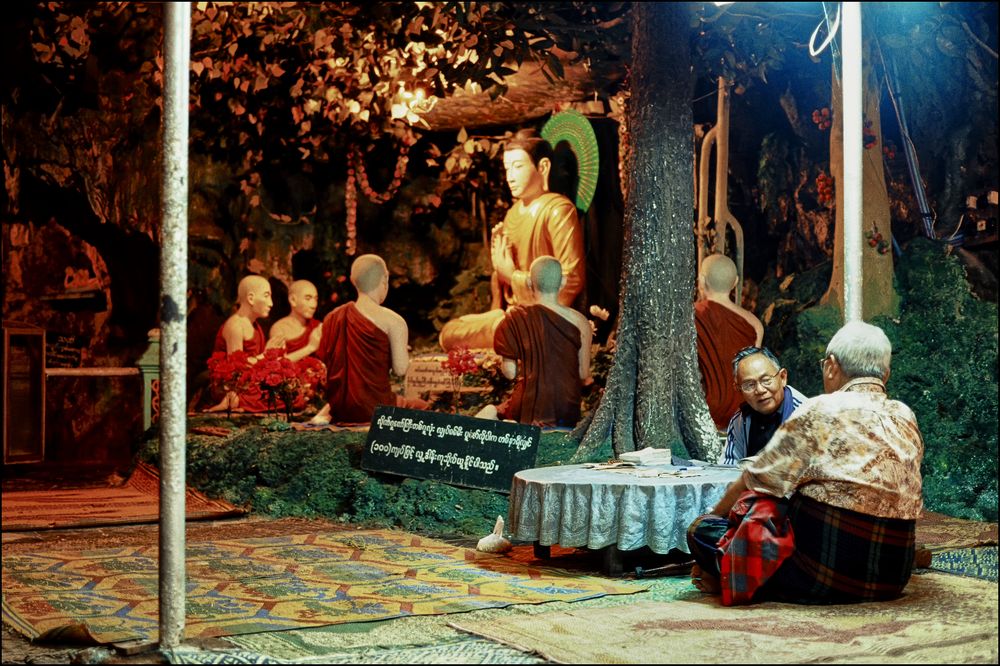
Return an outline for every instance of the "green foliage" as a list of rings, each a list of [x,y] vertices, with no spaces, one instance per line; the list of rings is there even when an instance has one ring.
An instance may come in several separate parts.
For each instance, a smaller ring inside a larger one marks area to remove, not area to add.
[[[494,98],[507,92],[506,79],[524,62],[542,70],[549,79],[563,77],[563,64],[552,52],[557,47],[573,55],[574,63],[593,58],[619,61],[628,51],[625,3],[327,3],[285,2],[227,3],[208,2],[191,5],[191,71],[192,139],[198,148],[242,162],[249,172],[257,163],[329,159],[329,146],[387,134],[402,136],[408,126],[426,125],[419,116],[433,105],[425,98],[486,91]],[[86,84],[87,67],[127,67],[136,75],[127,90],[141,84],[146,94],[143,107],[150,109],[162,86],[161,9],[141,3],[51,3],[37,3],[31,20],[33,58],[61,90]],[[252,191],[257,183],[249,177],[243,187]],[[219,132],[219,119],[225,119],[226,131]]]
[[[827,343],[841,326],[843,322],[841,311],[836,306],[825,305],[812,308],[802,312],[796,322],[797,345],[784,351],[780,357],[782,364],[789,370],[789,383],[809,397],[823,392],[822,376],[819,367],[819,362],[824,356]]]
[[[886,318],[873,322],[883,327],[893,344],[894,352],[889,386],[891,394],[914,409],[925,441],[923,472],[925,502],[928,509],[976,520],[997,520],[997,428],[998,418],[997,377],[997,304],[977,300],[970,291],[961,262],[946,252],[946,246],[918,237],[908,247],[896,273],[904,306],[898,321]]]
[[[614,350],[606,346],[598,346],[592,355],[591,366],[591,375],[593,383],[583,388],[582,413],[586,414],[591,412],[597,407],[607,381],[607,377],[614,355]]]
[[[764,344],[777,354],[784,367],[788,369],[789,383],[807,395],[815,395],[823,390],[817,360],[821,358],[827,342],[840,325],[840,312],[815,306],[825,291],[832,273],[832,262],[825,262],[812,269],[777,279],[769,277],[761,285],[759,303],[765,308],[757,313],[765,325]]]

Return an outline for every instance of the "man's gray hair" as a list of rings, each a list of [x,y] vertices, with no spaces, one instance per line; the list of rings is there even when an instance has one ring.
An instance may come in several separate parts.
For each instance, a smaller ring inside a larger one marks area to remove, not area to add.
[[[841,327],[831,339],[826,348],[826,356],[834,355],[842,371],[848,378],[867,377],[883,378],[889,373],[892,348],[888,338],[881,328],[861,321],[852,321]]]

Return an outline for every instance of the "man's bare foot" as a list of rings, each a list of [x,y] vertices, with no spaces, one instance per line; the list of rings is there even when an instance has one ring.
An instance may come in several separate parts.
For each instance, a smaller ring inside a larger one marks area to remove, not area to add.
[[[692,584],[699,590],[704,593],[711,594],[720,594],[720,584],[716,577],[701,570],[698,564],[693,565],[690,573]]]
[[[307,422],[311,425],[328,425],[330,422],[330,407],[328,403],[313,417]]]

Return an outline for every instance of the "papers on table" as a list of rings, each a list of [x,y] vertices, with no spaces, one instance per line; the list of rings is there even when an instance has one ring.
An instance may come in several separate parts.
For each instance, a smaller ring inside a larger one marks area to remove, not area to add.
[[[647,447],[641,450],[623,453],[619,458],[624,462],[630,462],[645,466],[648,465],[667,465],[672,464],[672,456],[670,448],[659,448]]]

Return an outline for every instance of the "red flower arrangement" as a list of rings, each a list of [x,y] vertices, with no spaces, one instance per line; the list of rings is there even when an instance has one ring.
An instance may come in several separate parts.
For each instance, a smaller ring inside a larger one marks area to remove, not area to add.
[[[285,412],[289,417],[293,408],[303,406],[305,401],[315,393],[325,377],[326,371],[325,365],[317,358],[310,356],[295,362],[288,359],[281,348],[273,348],[265,351],[262,357],[253,362],[244,351],[239,351],[228,355],[224,352],[215,352],[209,360],[208,365],[212,384],[226,392],[232,391],[238,394],[260,388],[262,398],[272,411],[276,411],[278,399],[283,403]]]
[[[247,353],[241,350],[228,354],[223,351],[215,351],[208,361],[208,368],[212,385],[226,392],[239,392],[248,386],[248,372],[251,366]]]
[[[460,377],[468,373],[478,371],[478,366],[472,353],[468,348],[461,346],[448,351],[448,359],[441,362],[441,367],[450,373],[454,377]]]
[[[465,375],[471,373],[478,371],[479,367],[472,352],[467,347],[461,346],[453,349],[448,352],[448,358],[441,362],[441,367],[448,372],[452,377],[453,391],[453,410],[456,414],[458,410],[459,388]]]

